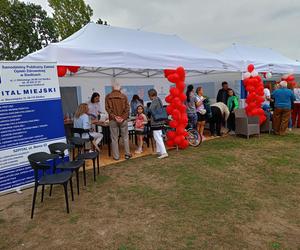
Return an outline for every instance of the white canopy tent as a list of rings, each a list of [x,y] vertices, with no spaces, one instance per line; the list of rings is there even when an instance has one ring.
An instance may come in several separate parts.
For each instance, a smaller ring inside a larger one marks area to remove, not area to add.
[[[231,71],[231,66],[219,56],[215,54],[194,47],[175,35],[167,35],[136,30],[101,25],[89,23],[80,30],[61,42],[51,44],[45,48],[31,54],[22,59],[22,61],[56,61],[58,65],[75,66],[81,66],[80,74],[95,72],[116,77],[134,73],[146,77],[158,75],[166,68],[175,68],[181,65],[188,71],[199,73],[208,73],[214,71]]]
[[[258,72],[268,72],[277,73],[281,74],[288,73],[300,74],[300,63],[296,61],[290,59],[268,48],[260,48],[252,46],[248,46],[233,44],[232,46],[226,49],[219,54],[224,58],[230,61],[232,65],[234,65],[235,69],[242,72],[246,71],[248,65],[253,64]]]

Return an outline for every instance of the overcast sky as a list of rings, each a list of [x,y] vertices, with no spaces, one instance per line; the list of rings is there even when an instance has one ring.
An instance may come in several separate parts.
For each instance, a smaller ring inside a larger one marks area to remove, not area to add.
[[[85,2],[91,6],[94,11],[93,21],[100,18],[108,21],[109,25],[169,34],[176,34],[185,40],[201,48],[216,52],[220,52],[233,43],[237,43],[271,48],[291,58],[300,60],[300,0],[86,0]],[[53,11],[49,8],[47,0],[29,0],[25,1],[39,4],[50,13]]]

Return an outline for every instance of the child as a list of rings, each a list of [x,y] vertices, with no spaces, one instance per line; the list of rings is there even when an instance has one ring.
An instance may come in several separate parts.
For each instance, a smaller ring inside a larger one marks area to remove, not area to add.
[[[138,147],[135,153],[139,154],[143,152],[142,150],[144,133],[145,124],[149,123],[148,122],[146,115],[144,113],[144,108],[142,105],[138,105],[137,110],[137,114],[135,120],[135,131],[137,138]]]

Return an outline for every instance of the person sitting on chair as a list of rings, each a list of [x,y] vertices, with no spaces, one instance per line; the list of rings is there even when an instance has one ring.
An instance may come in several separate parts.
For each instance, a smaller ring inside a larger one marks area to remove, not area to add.
[[[89,111],[88,105],[87,103],[83,103],[79,105],[75,113],[73,125],[74,125],[74,128],[81,128],[89,131],[88,133],[84,133],[82,134],[82,138],[90,138],[91,135],[93,137],[93,141],[92,142],[95,147],[97,151],[100,151],[99,146],[98,146],[101,141],[103,137],[103,135],[102,133],[94,132],[91,127],[91,124],[88,113]]]

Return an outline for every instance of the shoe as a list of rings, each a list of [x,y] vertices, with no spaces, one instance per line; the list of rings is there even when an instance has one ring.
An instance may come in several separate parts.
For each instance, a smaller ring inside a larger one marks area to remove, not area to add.
[[[166,153],[161,155],[157,158],[159,159],[163,159],[168,157],[168,154]]]
[[[133,156],[131,155],[125,155],[125,159],[128,160]]]
[[[152,155],[160,156],[161,154],[158,152],[152,152]]]
[[[141,150],[135,150],[135,154],[140,154],[144,151]]]
[[[292,128],[288,128],[289,131],[292,131]]]
[[[119,161],[121,159],[119,158],[112,158],[116,161]]]

